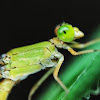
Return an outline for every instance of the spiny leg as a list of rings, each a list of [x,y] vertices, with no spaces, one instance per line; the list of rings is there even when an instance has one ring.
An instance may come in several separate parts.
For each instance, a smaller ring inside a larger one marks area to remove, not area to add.
[[[59,60],[57,65],[56,66],[55,70],[54,71],[53,75],[55,79],[66,92],[67,93],[68,93],[68,89],[67,88],[62,82],[59,78],[58,75],[59,70],[64,60],[64,58],[62,54],[58,53],[57,56]]]
[[[44,75],[36,84],[32,87],[29,93],[28,100],[31,100],[32,96],[42,83],[53,73],[54,69],[54,67],[52,68],[46,73]]]
[[[83,48],[84,48],[94,44],[98,42],[100,42],[100,38],[96,38],[98,39],[95,39],[85,43],[77,43],[75,42],[74,44],[74,41],[72,45],[69,45],[70,47],[75,48],[80,48],[78,49]]]
[[[79,55],[89,53],[96,52],[100,52],[100,50],[90,50],[78,51],[79,52],[74,51],[71,47],[67,47],[68,51],[73,55]]]

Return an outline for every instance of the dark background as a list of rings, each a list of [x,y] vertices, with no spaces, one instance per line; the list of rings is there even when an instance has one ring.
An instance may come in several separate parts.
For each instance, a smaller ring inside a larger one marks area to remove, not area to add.
[[[48,40],[53,37],[55,36],[54,33],[54,29],[57,24],[64,22],[64,21],[69,23],[80,28],[85,34],[85,39],[82,39],[82,43],[83,42],[86,40],[88,40],[88,38],[91,34],[91,33],[100,23],[100,5],[99,0],[66,0],[66,2],[61,0],[57,1],[53,1],[37,0],[38,1],[31,0],[17,1],[3,0],[1,1],[0,2],[0,48],[0,54],[4,53],[8,51],[13,48],[36,43],[42,41]],[[9,97],[9,100],[27,100],[28,93],[33,84],[34,83],[47,71],[43,71],[41,72],[36,74],[23,81],[12,90],[12,92]],[[96,99],[100,96],[92,96],[90,100],[92,100]],[[34,97],[37,96],[36,93]],[[67,59],[66,56],[65,59]]]

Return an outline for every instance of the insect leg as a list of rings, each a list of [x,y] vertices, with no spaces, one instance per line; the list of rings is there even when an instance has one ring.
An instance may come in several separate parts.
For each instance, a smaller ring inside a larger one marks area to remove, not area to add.
[[[58,60],[59,58],[58,64],[57,64],[55,69],[53,75],[55,79],[66,92],[67,93],[68,93],[68,89],[67,88],[62,82],[59,78],[58,75],[58,73],[62,63],[63,63],[64,59],[63,55],[59,53],[58,54]]]
[[[95,39],[86,43],[81,43],[83,44],[79,43],[74,43],[71,45],[69,45],[70,47],[75,48],[79,48],[79,49],[87,47],[94,44],[98,42],[100,42],[100,38],[96,38],[98,39]]]
[[[46,73],[44,75],[36,84],[32,87],[29,93],[28,100],[31,100],[32,96],[42,83],[53,73],[54,69],[54,67],[52,68]]]
[[[77,52],[72,49],[71,47],[67,47],[68,51],[73,55],[79,55],[89,53],[95,52],[99,51],[100,53],[100,50],[86,50]]]

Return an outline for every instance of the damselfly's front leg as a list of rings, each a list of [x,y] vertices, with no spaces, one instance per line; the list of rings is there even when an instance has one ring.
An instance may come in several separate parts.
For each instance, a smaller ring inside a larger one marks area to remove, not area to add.
[[[100,38],[98,38],[93,40],[92,40],[88,42],[84,43],[72,42],[71,46],[70,44],[69,46],[73,48],[79,48],[77,49],[85,48],[98,42],[100,42]]]
[[[95,52],[99,51],[100,53],[100,50],[96,50],[90,49],[92,50],[86,50],[77,52],[72,49],[73,48],[77,48],[82,49],[80,48],[85,48],[98,42],[100,42],[100,38],[98,38],[96,39],[83,44],[79,43],[72,43],[74,44],[67,46],[66,44],[65,46],[66,50],[67,48],[69,52],[73,55],[79,55],[87,53]]]
[[[68,51],[73,55],[79,55],[89,53],[96,52],[100,52],[100,50],[91,50],[93,49],[89,50],[79,51],[78,52],[74,51],[71,47],[67,47]]]
[[[99,50],[93,50],[95,49],[81,51],[77,52],[72,49],[74,48],[84,48],[89,46],[98,42],[100,42],[100,38],[93,40],[84,44],[81,44],[73,41],[72,43],[71,41],[72,45],[67,44],[63,42],[57,38],[52,38],[54,39],[49,40],[53,43],[59,48],[67,49],[72,55],[79,55],[89,53],[96,52],[100,52],[100,48]]]

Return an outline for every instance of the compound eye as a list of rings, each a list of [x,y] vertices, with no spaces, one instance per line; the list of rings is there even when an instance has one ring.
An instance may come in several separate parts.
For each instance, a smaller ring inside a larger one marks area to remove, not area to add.
[[[71,42],[74,38],[74,30],[72,26],[68,24],[65,24],[61,26],[60,27],[57,32],[57,34],[58,38],[64,42]]]

